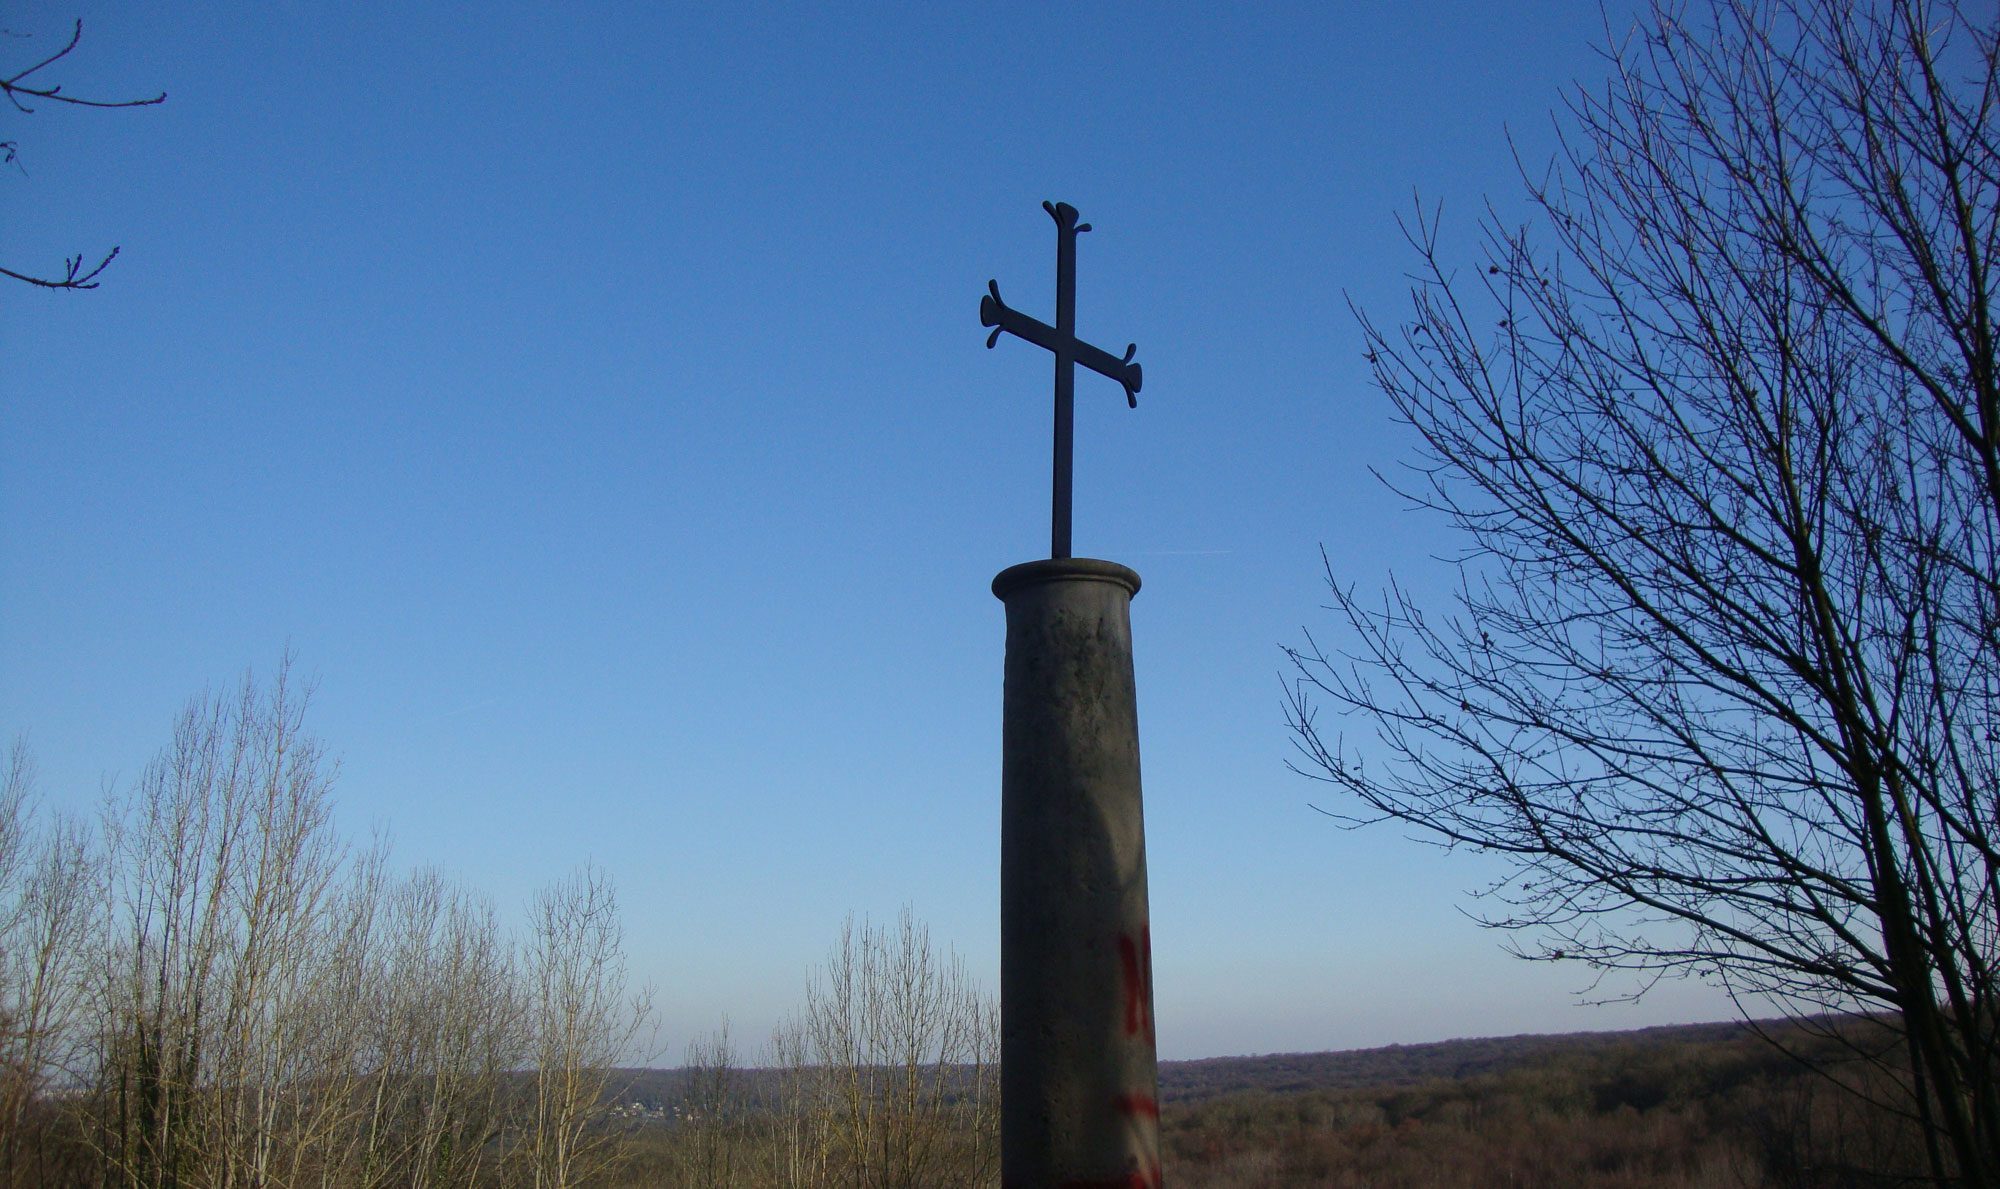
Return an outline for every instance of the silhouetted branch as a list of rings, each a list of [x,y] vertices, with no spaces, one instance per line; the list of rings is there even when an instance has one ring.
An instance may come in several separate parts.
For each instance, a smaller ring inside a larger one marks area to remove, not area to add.
[[[45,87],[40,87],[24,84],[23,80],[68,56],[79,45],[83,22],[78,18],[73,27],[71,37],[61,49],[38,62],[0,81],[0,90],[19,112],[28,113],[34,111],[21,100],[25,96],[79,106],[102,108],[137,107],[163,103],[167,97],[164,91],[153,97],[124,100],[97,100],[62,94],[61,84]]]
[[[24,100],[33,99],[91,108],[125,108],[155,105],[166,101],[165,91],[150,97],[122,100],[102,100],[64,94],[61,84],[38,85],[25,81],[62,60],[75,50],[81,40],[82,22],[79,18],[74,24],[69,39],[60,49],[29,66],[0,80],[0,92],[18,113],[31,114],[36,110]],[[98,288],[97,278],[120,252],[115,246],[91,267],[85,270],[83,255],[67,257],[61,278],[41,276],[0,267],[0,275],[43,288],[84,290]],[[18,155],[18,141],[0,141],[0,164],[16,164]]]
[[[88,271],[81,271],[82,257],[67,257],[64,277],[58,281],[21,273],[0,266],[0,275],[42,287],[62,289],[92,289],[99,286],[95,279],[119,253],[120,248],[115,246]]]

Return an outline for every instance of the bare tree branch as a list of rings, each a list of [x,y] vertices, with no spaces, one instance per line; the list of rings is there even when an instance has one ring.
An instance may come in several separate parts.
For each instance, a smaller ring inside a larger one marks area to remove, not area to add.
[[[69,38],[59,50],[0,80],[0,92],[17,113],[32,114],[35,109],[27,101],[32,99],[90,108],[125,108],[155,105],[166,101],[165,91],[150,97],[121,100],[101,100],[64,93],[61,84],[43,84],[28,81],[31,77],[63,60],[77,48],[82,36],[82,22],[79,18],[74,24]],[[115,245],[90,267],[84,268],[85,257],[80,254],[66,258],[63,272],[58,276],[46,276],[0,267],[0,275],[38,287],[63,290],[84,290],[99,287],[98,277],[116,257],[120,249]],[[0,141],[0,163],[17,164],[18,146],[16,140]]]

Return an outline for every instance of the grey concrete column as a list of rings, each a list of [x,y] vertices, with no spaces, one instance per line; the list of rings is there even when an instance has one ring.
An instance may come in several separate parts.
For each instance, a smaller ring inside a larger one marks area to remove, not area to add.
[[[1154,1189],[1161,1184],[1146,866],[1129,605],[1141,582],[1132,569],[1099,559],[1053,559],[1014,566],[997,575],[992,588],[1006,606],[1002,819],[1002,1184],[1007,1189]]]

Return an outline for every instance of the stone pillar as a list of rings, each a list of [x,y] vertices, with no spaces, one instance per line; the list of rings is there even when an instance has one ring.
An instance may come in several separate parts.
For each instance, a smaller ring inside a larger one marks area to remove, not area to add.
[[[1093,559],[1051,559],[1014,566],[997,575],[992,588],[1006,608],[1002,818],[1002,1184],[1007,1189],[1156,1189],[1161,1183],[1148,902],[1129,604],[1141,580],[1125,566]]]

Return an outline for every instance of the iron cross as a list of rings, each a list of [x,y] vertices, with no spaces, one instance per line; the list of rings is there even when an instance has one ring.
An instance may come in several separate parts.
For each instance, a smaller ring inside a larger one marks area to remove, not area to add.
[[[1066,203],[1042,204],[1058,226],[1056,325],[1052,327],[1005,305],[994,280],[980,303],[980,325],[995,328],[986,343],[991,350],[1003,331],[1050,350],[1055,356],[1054,467],[1052,506],[1052,558],[1071,557],[1071,524],[1074,364],[1079,363],[1121,384],[1133,409],[1142,379],[1141,366],[1133,361],[1137,345],[1128,345],[1122,360],[1075,337],[1076,241],[1078,234],[1090,230],[1090,224],[1078,224],[1078,212]]]

